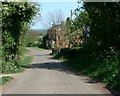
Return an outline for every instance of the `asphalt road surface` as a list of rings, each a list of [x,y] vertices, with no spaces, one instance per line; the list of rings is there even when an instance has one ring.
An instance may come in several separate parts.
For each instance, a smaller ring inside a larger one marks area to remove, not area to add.
[[[110,94],[110,93],[101,83],[95,82],[91,82],[89,78],[85,76],[81,75],[75,75],[73,71],[72,73],[63,63],[60,62],[63,62],[58,60],[52,59],[52,57],[48,54],[52,52],[49,50],[41,50],[33,48],[28,48],[29,50],[30,51],[26,54],[34,57],[30,65],[26,69],[23,73],[19,73],[18,75],[14,77],[14,80],[13,80],[4,86],[2,90],[3,94]]]

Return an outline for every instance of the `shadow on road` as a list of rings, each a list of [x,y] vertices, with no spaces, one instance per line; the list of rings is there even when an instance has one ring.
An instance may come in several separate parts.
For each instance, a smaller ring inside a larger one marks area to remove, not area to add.
[[[67,74],[71,74],[79,76],[80,76],[84,77],[82,79],[85,83],[89,83],[94,84],[92,83],[97,83],[100,81],[90,78],[86,78],[86,76],[82,73],[73,68],[70,67],[65,65],[63,62],[46,62],[44,63],[38,63],[32,64],[26,67],[26,68],[31,69],[42,69],[53,70],[63,72]]]
[[[66,66],[61,62],[47,62],[43,63],[38,63],[32,64],[26,67],[26,68],[33,69],[46,69],[51,70],[60,71],[64,72],[68,74],[75,74],[75,73],[72,68]]]
[[[63,72],[67,74],[71,74],[76,75],[82,77],[81,80],[83,80],[83,82],[91,84],[95,84],[100,82],[99,81],[92,78],[86,78],[86,76],[78,71],[77,71],[74,69],[65,65],[63,62],[46,62],[42,63],[38,63],[32,64],[28,66],[25,67],[28,69],[42,69],[53,70]],[[115,92],[110,90],[113,95],[114,96],[119,96],[119,93]]]

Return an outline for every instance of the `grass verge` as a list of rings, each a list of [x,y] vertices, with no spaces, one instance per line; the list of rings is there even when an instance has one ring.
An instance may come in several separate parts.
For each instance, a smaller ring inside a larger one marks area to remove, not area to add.
[[[25,48],[23,48],[22,51],[22,53],[27,53],[29,50]]]
[[[12,80],[13,78],[9,76],[5,76],[5,77],[0,78],[0,85],[6,84],[8,82]]]
[[[32,56],[24,56],[24,58],[22,60],[18,61],[19,69],[17,72],[23,72],[28,65],[28,63],[29,65],[32,59]]]
[[[24,71],[27,65],[31,62],[32,58],[31,56],[25,56],[23,57],[19,60],[18,60],[16,65],[14,66],[13,67],[11,63],[8,63],[8,67],[6,68],[2,68],[2,74],[6,74],[15,73],[19,73]],[[13,62],[13,64],[14,64],[14,63]]]
[[[23,72],[26,67],[24,66],[26,66],[31,62],[32,58],[31,56],[25,56],[25,55],[29,50],[25,48],[24,47],[21,51],[23,55],[19,60],[14,60],[16,61],[12,60],[14,61],[10,60],[12,61],[4,61],[3,63],[0,57],[0,73],[5,74],[16,73]]]

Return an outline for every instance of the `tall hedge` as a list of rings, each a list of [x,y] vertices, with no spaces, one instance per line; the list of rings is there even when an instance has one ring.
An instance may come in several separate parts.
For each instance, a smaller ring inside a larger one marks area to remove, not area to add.
[[[32,21],[32,20],[36,14],[37,15],[39,10],[39,6],[35,3],[27,2],[2,2],[2,72],[5,73],[14,72],[18,70],[19,70],[18,60],[21,58],[22,54],[22,49],[24,46],[24,37],[28,28],[28,26]]]

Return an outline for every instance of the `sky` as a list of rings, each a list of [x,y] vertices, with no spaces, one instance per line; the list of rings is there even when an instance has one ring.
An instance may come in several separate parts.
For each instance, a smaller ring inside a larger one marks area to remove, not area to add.
[[[37,20],[37,22],[33,23],[35,24],[31,26],[31,29],[46,29],[46,27],[44,25],[45,20],[47,20],[48,14],[51,12],[57,11],[61,10],[63,14],[65,20],[67,17],[70,17],[70,10],[73,10],[77,8],[78,6],[77,0],[76,1],[74,0],[74,2],[39,2],[41,10],[41,12],[40,12],[42,17],[40,18],[43,20]]]

